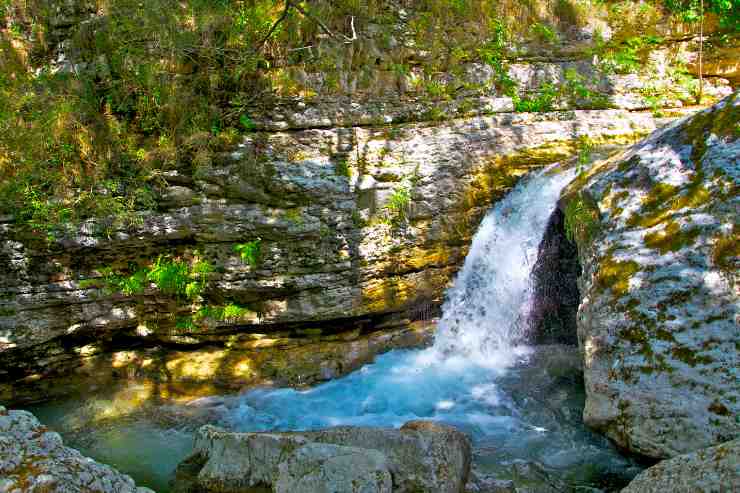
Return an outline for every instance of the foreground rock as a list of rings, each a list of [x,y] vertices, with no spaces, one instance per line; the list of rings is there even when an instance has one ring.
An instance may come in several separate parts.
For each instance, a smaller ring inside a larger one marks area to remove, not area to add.
[[[627,488],[623,489],[621,493],[704,493],[728,491],[736,491],[740,486],[740,438],[717,446],[666,460],[648,469],[635,478]]]
[[[96,462],[83,456],[76,450],[64,446],[60,436],[44,427],[31,413],[24,411],[9,411],[0,406],[0,488],[1,492],[87,493],[152,493],[148,488],[137,488],[133,480],[110,467]]]
[[[193,455],[178,467],[175,490],[179,492],[200,491],[237,492],[255,486],[271,486],[277,491],[323,492],[328,491],[387,492],[410,492],[461,493],[467,483],[471,460],[471,444],[466,435],[449,426],[423,421],[412,421],[404,425],[400,430],[375,428],[341,427],[312,432],[290,433],[230,433],[211,426],[202,426],[196,439]],[[341,485],[353,485],[349,489]]]
[[[583,420],[632,452],[656,458],[671,457],[727,441],[740,435],[740,381],[737,370],[740,366],[740,299],[738,277],[740,270],[740,232],[738,225],[740,178],[740,97],[737,93],[712,108],[657,132],[632,148],[619,159],[609,161],[578,180],[565,192],[566,229],[575,237],[583,270],[579,285],[583,298],[578,314],[578,336],[583,355],[587,397]]]

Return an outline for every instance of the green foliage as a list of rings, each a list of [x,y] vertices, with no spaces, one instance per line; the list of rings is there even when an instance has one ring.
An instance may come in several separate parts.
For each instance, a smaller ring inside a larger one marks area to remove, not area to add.
[[[239,118],[239,122],[244,129],[248,131],[253,131],[256,127],[256,125],[250,117],[246,114],[242,114]]]
[[[347,158],[341,155],[335,162],[335,170],[337,175],[349,178],[351,177],[351,171],[348,162]]]
[[[560,95],[568,100],[569,103],[574,107],[594,109],[603,109],[608,108],[610,104],[608,96],[591,90],[587,87],[585,77],[573,68],[569,68],[564,72],[565,82],[560,91]]]
[[[526,95],[523,97],[514,97],[515,112],[546,112],[553,111],[558,94],[558,90],[553,83],[543,83],[534,95]]]
[[[541,22],[537,22],[532,25],[530,29],[531,33],[539,42],[547,44],[554,44],[558,42],[559,38],[557,34],[553,28]]]
[[[506,53],[506,49],[510,35],[505,25],[500,19],[495,18],[490,21],[489,28],[491,33],[490,38],[477,49],[478,56],[480,57],[481,61],[491,66],[494,70],[496,78],[496,85],[503,93],[510,96],[514,94],[516,89],[516,82],[508,75],[508,64],[505,57]]]
[[[564,213],[565,218],[564,225],[566,235],[570,241],[573,241],[582,246],[589,244],[598,230],[600,225],[598,208],[587,199],[583,194],[579,193],[567,203]]]
[[[198,322],[207,319],[218,321],[235,322],[241,320],[250,315],[254,314],[254,312],[246,306],[230,303],[225,305],[211,306],[207,305],[200,308],[193,316],[193,321]]]
[[[389,222],[394,225],[398,225],[406,219],[411,201],[411,192],[409,187],[405,185],[402,185],[391,194],[385,208],[387,214],[386,217]]]
[[[204,290],[208,281],[208,274],[214,269],[207,261],[196,259],[190,262],[161,255],[151,266],[140,268],[133,268],[134,272],[127,275],[116,273],[110,268],[104,268],[100,269],[103,276],[102,281],[104,291],[109,294],[117,292],[129,296],[140,294],[152,283],[164,294],[171,295],[182,300],[193,300],[198,298]]]
[[[740,31],[740,0],[704,0],[704,9],[705,13],[711,13],[717,15],[721,27],[726,30],[736,32]],[[685,22],[693,23],[699,21],[702,15],[700,0],[663,0],[668,9],[676,14]]]
[[[433,99],[446,99],[448,96],[447,89],[446,85],[438,81],[430,81],[425,84],[425,89],[427,94]]]
[[[604,46],[602,49],[600,67],[606,72],[622,74],[635,73],[639,71],[643,65],[644,59],[648,52],[663,41],[661,37],[650,35],[642,35],[628,38],[620,43],[613,45]]]
[[[237,244],[234,247],[234,251],[238,253],[242,261],[254,268],[257,267],[261,254],[261,238],[256,239],[245,243]]]
[[[591,162],[594,148],[592,141],[587,137],[583,136],[578,139],[576,144],[578,152],[576,162],[576,170],[579,175],[583,172],[586,166]]]

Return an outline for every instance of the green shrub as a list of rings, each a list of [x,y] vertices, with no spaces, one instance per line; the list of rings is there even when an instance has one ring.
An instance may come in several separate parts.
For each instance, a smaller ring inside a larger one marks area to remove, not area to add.
[[[531,26],[530,31],[532,34],[539,42],[547,44],[555,44],[559,41],[559,37],[553,28],[541,22],[537,22]]]
[[[257,267],[261,254],[261,238],[256,239],[245,243],[237,244],[234,247],[234,251],[238,253],[242,261],[254,268]]]
[[[152,283],[164,294],[171,295],[182,300],[196,300],[206,288],[208,281],[208,276],[213,270],[212,266],[206,261],[196,258],[190,262],[180,259],[173,259],[161,254],[151,266],[139,268],[131,268],[134,272],[128,275],[116,273],[110,268],[101,268],[103,289],[106,293],[111,294],[116,292],[129,296],[140,294]],[[82,287],[93,284],[95,280],[84,283]]]

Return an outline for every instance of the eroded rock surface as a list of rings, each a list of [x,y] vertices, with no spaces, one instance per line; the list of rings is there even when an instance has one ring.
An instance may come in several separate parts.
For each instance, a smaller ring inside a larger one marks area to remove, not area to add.
[[[9,411],[0,406],[0,491],[11,493],[35,492],[58,493],[153,493],[148,488],[137,488],[132,478],[118,472],[109,466],[101,464],[83,456],[76,450],[64,446],[60,435],[48,430],[30,412],[15,410]]]
[[[703,493],[733,491],[740,487],[740,439],[735,440],[663,461],[640,474],[621,493],[662,493],[666,492],[679,493]]]
[[[391,475],[388,469],[385,456],[376,450],[347,447],[329,444],[310,443],[295,450],[278,468],[278,476],[273,489],[277,493],[290,493],[298,491],[309,493],[329,493],[339,491],[351,493],[390,493],[392,489]]]
[[[583,420],[632,452],[656,458],[671,457],[732,439],[740,435],[740,379],[737,372],[740,367],[740,296],[738,280],[740,269],[738,216],[740,175],[740,97],[737,93],[708,110],[658,131],[625,153],[582,176],[566,192],[566,227],[575,236],[583,269],[579,287],[583,297],[578,316],[578,338],[583,353],[587,398]]]
[[[305,465],[300,463],[299,456],[316,464],[316,469],[307,480],[312,485],[342,484],[353,479],[367,486],[370,491],[389,491],[384,468],[391,474],[393,492],[461,493],[467,483],[472,454],[470,440],[465,434],[449,426],[423,421],[411,421],[399,429],[340,427],[311,432],[287,433],[239,433],[227,432],[208,425],[201,428],[196,438],[193,456],[181,464],[175,491],[205,491],[236,492],[248,487],[273,486],[281,491],[292,491],[287,486],[299,484]],[[353,472],[346,469],[356,462],[362,466]],[[338,459],[343,448],[347,459]]]

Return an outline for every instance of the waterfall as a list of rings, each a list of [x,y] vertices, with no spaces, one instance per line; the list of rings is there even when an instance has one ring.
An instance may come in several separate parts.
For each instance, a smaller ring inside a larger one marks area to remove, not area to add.
[[[502,412],[500,408],[506,406],[498,392],[495,379],[529,352],[525,344],[522,321],[526,319],[531,293],[529,276],[536,259],[537,249],[562,188],[573,178],[573,172],[539,171],[524,179],[512,192],[489,211],[475,236],[464,264],[446,298],[435,344],[426,350],[393,351],[377,358],[376,362],[343,378],[306,390],[282,389],[261,389],[248,392],[231,401],[226,400],[222,423],[229,428],[241,430],[268,430],[309,429],[343,424],[387,426],[398,426],[407,420],[419,418],[444,420],[460,426],[475,434],[525,425],[516,422],[509,412]]]
[[[463,356],[481,365],[510,366],[518,356],[527,351],[525,345],[525,323],[531,304],[531,285],[530,276],[547,223],[562,190],[573,179],[573,171],[553,174],[549,167],[528,178],[489,211],[473,239],[470,250],[452,288],[447,292],[434,347],[446,354]]]

